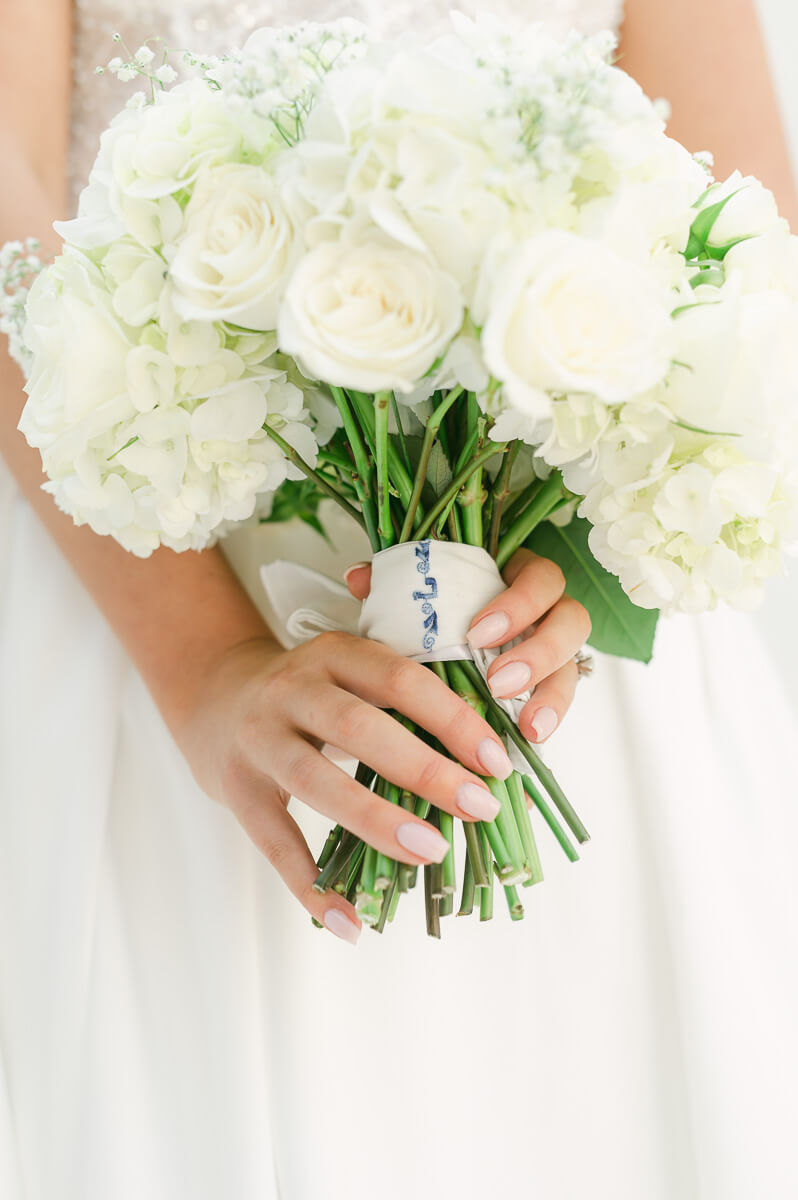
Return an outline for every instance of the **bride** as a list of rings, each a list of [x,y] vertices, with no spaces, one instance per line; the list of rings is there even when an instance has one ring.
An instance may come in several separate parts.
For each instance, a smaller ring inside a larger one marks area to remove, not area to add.
[[[551,1200],[745,1200],[798,1195],[798,1167],[791,1152],[798,1085],[796,894],[791,849],[798,829],[787,750],[796,733],[747,620],[726,612],[663,625],[651,668],[601,657],[561,730],[578,678],[573,658],[588,632],[586,616],[546,561],[521,553],[505,575],[509,588],[478,616],[508,614],[498,638],[480,622],[483,641],[500,641],[545,617],[519,652],[537,685],[522,728],[546,750],[594,836],[576,865],[544,845],[546,883],[531,894],[524,923],[445,922],[442,944],[425,938],[422,913],[409,896],[385,935],[358,939],[360,921],[342,896],[313,893],[314,861],[331,822],[340,821],[393,857],[416,864],[438,856],[435,830],[363,791],[318,751],[322,741],[338,744],[467,820],[475,774],[502,773],[501,749],[490,729],[427,673],[376,644],[333,635],[307,650],[282,650],[256,576],[262,561],[292,557],[336,574],[368,555],[356,532],[330,512],[331,546],[296,524],[239,530],[218,550],[138,560],[59,514],[41,488],[40,462],[15,430],[24,397],[16,367],[4,360],[0,406],[0,572],[0,1195],[9,1200],[267,1200],[479,1197],[510,1188]],[[108,118],[125,100],[117,82],[95,75],[118,29],[131,49],[152,35],[203,52],[238,45],[256,24],[352,14],[387,30],[444,24],[447,4],[192,0],[134,5],[117,0],[7,0],[0,58],[0,137],[6,181],[0,200],[0,241],[36,233],[54,251],[51,222],[73,206]],[[798,209],[751,0],[628,0],[620,64],[673,105],[672,133],[694,149],[713,148],[719,175],[737,165],[764,178],[798,226]],[[498,16],[594,29],[621,23],[614,0],[502,0]],[[461,769],[413,738],[385,741],[380,706],[398,706],[434,732],[466,767]],[[363,569],[348,574],[358,596],[369,586]],[[312,929],[309,912],[338,937]]]

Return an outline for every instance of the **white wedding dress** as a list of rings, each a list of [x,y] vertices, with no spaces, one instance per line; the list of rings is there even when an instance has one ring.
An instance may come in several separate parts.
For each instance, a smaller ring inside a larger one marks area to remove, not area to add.
[[[593,836],[570,865],[543,825],[538,836],[547,880],[524,894],[526,920],[511,924],[500,892],[491,924],[448,918],[440,942],[425,937],[422,888],[403,898],[396,919],[381,937],[366,928],[356,949],[317,929],[227,812],[199,792],[138,676],[91,601],[3,472],[0,478],[0,1197],[4,1200],[467,1200],[503,1194],[558,1200],[795,1200],[798,1166],[793,1147],[798,1109],[798,921],[795,725],[748,620],[728,612],[663,624],[650,668],[602,657],[546,753]],[[133,4],[126,0],[83,0],[76,8],[74,177],[84,180],[100,129],[126,90],[93,70],[117,51],[109,36],[117,28],[131,49],[156,32],[174,46],[206,50],[239,44],[255,24],[352,14],[389,28],[444,23],[447,0],[399,0],[391,6],[333,0]],[[364,554],[363,544],[332,514],[336,553],[303,526],[237,532],[227,545],[231,559],[258,600],[257,564],[289,556],[334,572]],[[509,15],[597,29],[618,20],[613,0],[504,2]],[[330,821],[292,801],[315,853]]]

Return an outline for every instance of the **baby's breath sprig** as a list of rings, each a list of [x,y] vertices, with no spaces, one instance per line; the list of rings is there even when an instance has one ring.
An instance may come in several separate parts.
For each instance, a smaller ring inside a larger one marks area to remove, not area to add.
[[[106,70],[115,75],[120,82],[129,82],[138,78],[148,79],[150,86],[151,101],[154,102],[157,91],[162,91],[178,78],[178,73],[168,62],[169,52],[166,46],[159,47],[161,56],[159,65],[152,67],[156,60],[156,52],[149,43],[162,43],[161,37],[153,37],[141,45],[135,52],[131,53],[119,33],[113,33],[113,39],[120,47],[124,56],[114,56],[105,67],[99,65],[96,69],[96,74],[104,74]]]
[[[37,238],[30,237],[24,242],[11,240],[0,247],[0,332],[8,337],[10,354],[27,375],[31,356],[24,342],[23,333],[25,322],[25,307],[30,285],[45,265],[39,256],[40,244]]]

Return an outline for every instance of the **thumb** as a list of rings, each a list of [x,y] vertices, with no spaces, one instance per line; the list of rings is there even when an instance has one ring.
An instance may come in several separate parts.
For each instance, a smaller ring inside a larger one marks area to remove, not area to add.
[[[352,596],[359,600],[363,600],[369,595],[371,578],[371,567],[369,563],[359,562],[347,568],[343,575],[344,580]]]

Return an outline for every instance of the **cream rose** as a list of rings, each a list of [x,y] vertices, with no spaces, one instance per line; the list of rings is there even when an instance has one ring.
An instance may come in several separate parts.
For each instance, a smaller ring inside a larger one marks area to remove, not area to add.
[[[707,239],[709,246],[722,247],[735,242],[739,239],[767,233],[776,228],[787,231],[787,222],[779,215],[774,195],[754,176],[744,176],[736,170],[726,180],[707,189],[701,197],[701,209],[707,208],[725,201],[713,223]]]
[[[275,329],[282,294],[300,247],[294,224],[285,211],[274,180],[260,167],[244,164],[227,164],[206,170],[198,180],[185,213],[185,228],[169,268],[174,287],[173,305],[180,316],[188,320],[226,320],[253,330]]]
[[[606,403],[619,403],[649,389],[665,376],[671,360],[672,334],[668,295],[652,273],[622,258],[597,241],[562,231],[549,231],[536,236],[519,248],[494,277],[482,339],[485,359],[491,373],[504,383],[508,403],[538,418],[551,414],[551,394],[590,393]]]
[[[288,287],[277,332],[282,351],[294,356],[307,377],[368,392],[394,389],[407,394],[452,341],[463,321],[463,302],[456,280],[441,270],[425,255],[386,241],[375,231],[372,240],[325,242],[316,247],[300,263]]]

